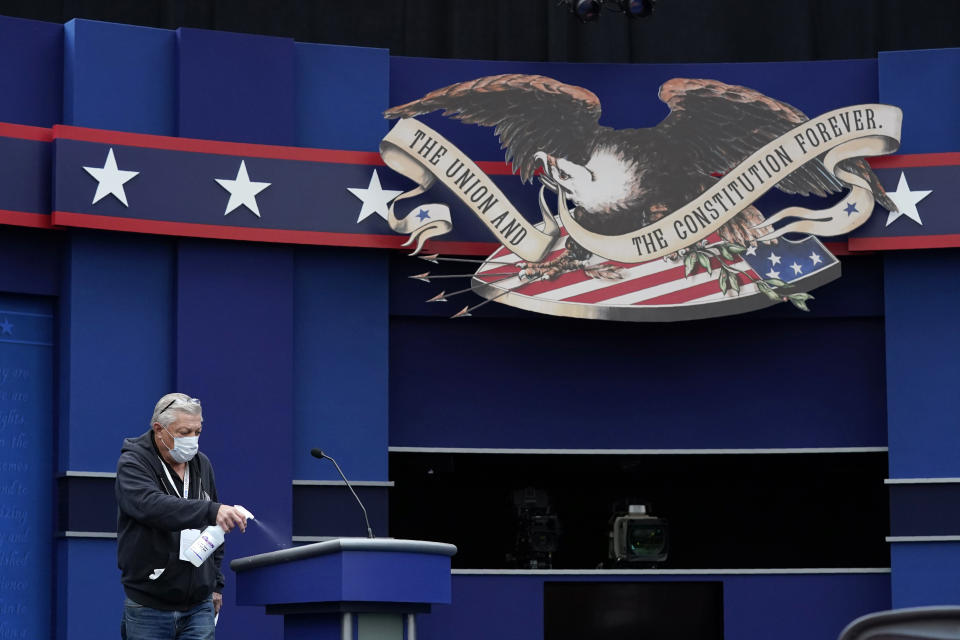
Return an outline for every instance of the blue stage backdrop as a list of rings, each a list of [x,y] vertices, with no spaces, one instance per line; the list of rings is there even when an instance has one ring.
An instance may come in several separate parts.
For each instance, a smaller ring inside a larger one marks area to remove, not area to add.
[[[53,490],[53,372],[55,339],[53,305],[50,299],[2,294],[0,298],[0,638],[45,638],[51,636],[52,585],[44,578],[52,574],[52,518],[55,506]]]
[[[781,307],[741,318],[660,326],[567,321],[487,307],[474,318],[451,321],[404,277],[425,269],[421,263],[379,251],[170,237],[51,228],[52,125],[296,147],[326,147],[361,153],[360,184],[334,184],[316,194],[316,216],[344,235],[389,234],[377,215],[358,222],[362,203],[347,193],[380,171],[387,189],[410,187],[381,167],[373,153],[387,128],[382,111],[450,83],[503,72],[540,73],[593,89],[603,104],[602,124],[617,127],[651,126],[667,113],[655,94],[662,81],[677,76],[713,78],[756,88],[814,115],[844,105],[881,100],[904,108],[904,151],[947,155],[911,158],[878,171],[890,188],[913,167],[958,165],[957,88],[958,51],[889,53],[876,60],[728,65],[568,65],[389,58],[388,51],[296,43],[289,39],[183,29],[170,31],[78,20],[63,26],[0,17],[0,51],[9,63],[0,68],[2,157],[13,163],[0,176],[0,221],[39,229],[3,228],[0,250],[0,636],[48,637],[53,625],[60,640],[116,636],[122,600],[116,566],[111,477],[123,438],[144,432],[154,401],[172,388],[202,397],[209,423],[200,445],[214,460],[224,501],[244,504],[289,541],[296,521],[318,536],[351,532],[357,517],[323,491],[336,472],[308,455],[310,446],[326,449],[375,495],[375,523],[387,520],[387,447],[611,448],[890,447],[890,477],[949,483],[960,475],[956,451],[954,374],[960,351],[954,329],[957,250],[844,259],[845,278],[822,289],[809,315]],[[727,638],[833,637],[852,616],[891,605],[939,603],[957,597],[957,541],[893,541],[892,570],[815,575],[704,575],[695,579],[723,581]],[[538,637],[542,624],[543,575],[455,575],[453,604],[423,619],[423,638]],[[493,131],[433,115],[423,118],[525,198],[533,193],[507,172]],[[280,638],[279,620],[234,604],[231,572],[219,633],[226,638]],[[953,492],[898,492],[897,517],[922,506],[929,533],[958,535],[945,518]],[[879,247],[902,228],[917,234],[906,246],[948,246],[922,235],[939,225],[902,219],[850,240],[849,247]],[[275,542],[254,531],[227,537],[228,558],[275,549]],[[79,207],[94,204],[77,194],[95,189],[93,178],[83,173],[63,177]],[[55,473],[67,513],[55,544],[51,519]],[[912,188],[952,193],[948,178],[929,188],[922,181],[941,171],[917,172]],[[95,143],[72,141],[63,158]],[[218,161],[235,163],[237,155],[213,152]],[[458,239],[476,243],[468,224]]]
[[[439,640],[450,636],[449,629],[456,629],[457,640],[486,640],[490,638],[544,638],[544,584],[561,582],[720,582],[723,592],[723,638],[730,640],[777,638],[787,640],[834,639],[851,619],[866,613],[889,608],[889,576],[883,573],[792,575],[773,571],[767,574],[739,575],[722,573],[690,575],[575,575],[545,572],[526,575],[485,575],[481,572],[461,571],[453,575],[453,604],[435,608],[430,616],[422,616],[418,636]],[[697,603],[689,603],[692,616],[697,613]]]

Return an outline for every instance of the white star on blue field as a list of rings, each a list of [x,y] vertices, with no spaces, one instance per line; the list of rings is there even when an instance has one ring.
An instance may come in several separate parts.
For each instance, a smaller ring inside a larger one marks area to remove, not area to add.
[[[755,272],[766,278],[774,278],[789,282],[800,279],[835,263],[837,259],[825,251],[813,236],[798,242],[781,241],[775,244],[760,243],[744,253],[743,257]]]
[[[139,172],[119,169],[115,158],[114,149],[110,147],[103,167],[93,167],[83,166],[84,170],[97,181],[97,188],[91,204],[95,204],[107,196],[112,195],[127,208],[128,205],[124,185],[139,174]]]
[[[886,193],[890,198],[898,207],[898,212],[890,211],[885,226],[890,226],[894,221],[898,220],[901,216],[905,216],[919,225],[923,225],[917,206],[919,202],[931,194],[933,190],[912,190],[909,186],[904,172],[901,171],[900,177],[896,191]]]
[[[357,220],[358,224],[373,214],[379,215],[384,221],[388,219],[389,204],[394,198],[404,192],[397,190],[383,189],[376,169],[374,169],[367,188],[347,187],[349,192],[363,203]]]

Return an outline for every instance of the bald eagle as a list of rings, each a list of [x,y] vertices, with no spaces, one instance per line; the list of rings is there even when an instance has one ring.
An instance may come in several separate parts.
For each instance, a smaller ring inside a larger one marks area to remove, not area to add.
[[[707,79],[674,78],[660,85],[659,96],[671,112],[654,128],[616,129],[599,125],[601,106],[597,95],[586,89],[539,75],[503,74],[457,83],[431,92],[421,98],[385,111],[387,119],[415,116],[442,109],[445,115],[470,123],[493,127],[514,170],[527,183],[538,174],[542,183],[573,203],[572,217],[585,228],[602,235],[619,235],[636,231],[690,202],[762,146],[809,119],[799,109],[749,88]],[[847,188],[817,158],[778,182],[777,188],[789,194],[825,196]],[[750,205],[718,230],[722,239],[746,246],[771,231],[759,210]],[[842,160],[838,166],[861,176],[870,184],[876,201],[889,210],[897,209],[864,158]],[[562,256],[537,274],[554,277],[590,255],[570,238],[566,246],[574,256]]]

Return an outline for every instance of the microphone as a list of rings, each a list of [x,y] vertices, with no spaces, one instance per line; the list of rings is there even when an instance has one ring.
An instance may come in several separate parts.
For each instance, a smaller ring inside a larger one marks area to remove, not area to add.
[[[313,448],[310,452],[311,456],[320,459],[329,459],[334,465],[341,476],[344,482],[358,503],[363,513],[367,529],[368,537],[372,539],[375,538],[371,527],[369,521],[366,509],[338,464],[333,458],[327,455],[320,448]]]

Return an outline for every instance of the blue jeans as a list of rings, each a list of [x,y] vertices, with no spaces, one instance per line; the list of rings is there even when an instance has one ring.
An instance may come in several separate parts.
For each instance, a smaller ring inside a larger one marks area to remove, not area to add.
[[[123,618],[121,624],[121,640],[211,640],[215,639],[214,628],[214,609],[211,597],[191,610],[183,612],[158,610],[138,604],[127,598],[125,602]]]

